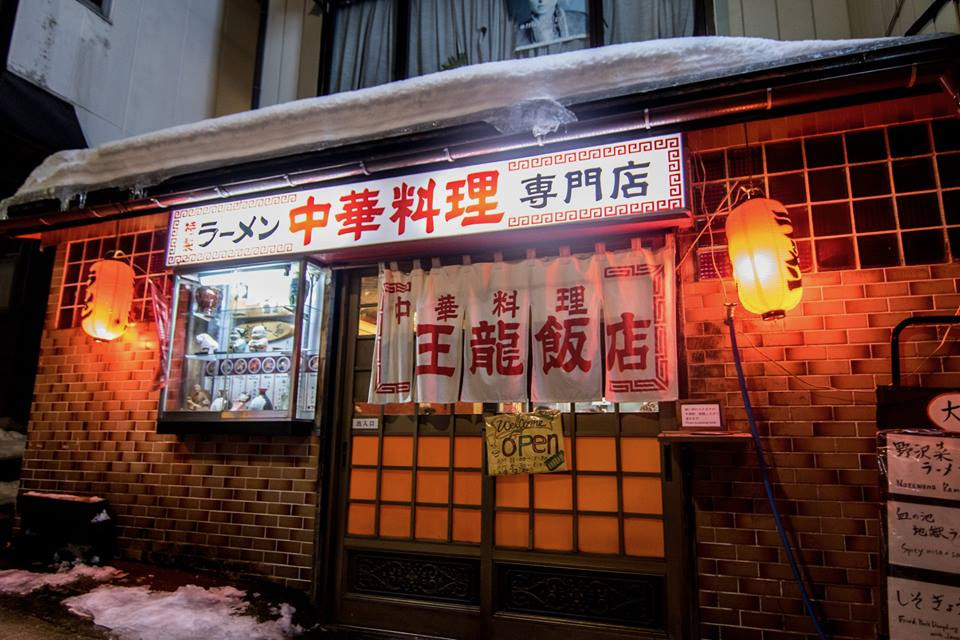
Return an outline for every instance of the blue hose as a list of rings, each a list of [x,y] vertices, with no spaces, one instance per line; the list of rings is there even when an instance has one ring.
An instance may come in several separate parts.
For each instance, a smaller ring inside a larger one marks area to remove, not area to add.
[[[826,635],[817,616],[803,580],[792,548],[783,525],[781,515],[776,502],[767,464],[748,393],[737,344],[733,315],[733,305],[729,305],[727,323],[729,327],[731,345],[741,394],[757,454],[759,466],[767,498],[780,539],[792,571],[794,579],[800,590],[803,603],[808,616],[811,620],[820,639],[827,640]]]

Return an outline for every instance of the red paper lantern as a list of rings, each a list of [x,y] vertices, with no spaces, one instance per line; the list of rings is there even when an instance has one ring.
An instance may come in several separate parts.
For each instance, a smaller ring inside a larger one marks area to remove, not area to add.
[[[134,273],[132,267],[126,262],[116,259],[103,259],[92,264],[89,274],[83,308],[81,312],[81,327],[89,335],[97,340],[110,341],[122,336],[128,324],[134,289]]]
[[[799,303],[802,297],[802,285],[797,246],[791,235],[794,228],[784,207],[779,201],[763,198],[755,198],[745,202],[732,211],[727,218],[726,229],[729,255],[741,302],[748,311],[759,314],[765,319],[779,318]]]

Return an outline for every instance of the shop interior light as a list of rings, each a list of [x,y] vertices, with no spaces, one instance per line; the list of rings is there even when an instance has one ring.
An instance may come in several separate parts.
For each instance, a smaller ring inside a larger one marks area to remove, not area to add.
[[[120,259],[123,255],[118,252],[113,259],[98,260],[91,266],[86,289],[86,295],[81,313],[81,327],[89,336],[102,341],[110,341],[122,336],[128,325],[134,290],[134,273],[131,265]]]
[[[793,227],[785,208],[779,201],[765,198],[755,198],[746,201],[734,209],[727,218],[726,229],[729,256],[741,303],[747,310],[761,315],[765,320],[781,318],[801,301],[802,285],[797,246],[792,237]]]

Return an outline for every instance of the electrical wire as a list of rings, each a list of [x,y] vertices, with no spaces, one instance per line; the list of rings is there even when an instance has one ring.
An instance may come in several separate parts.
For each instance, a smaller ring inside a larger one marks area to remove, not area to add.
[[[777,505],[761,439],[757,427],[748,393],[736,339],[733,313],[736,304],[728,304],[726,321],[728,325],[732,350],[739,386],[756,451],[759,466],[766,495],[782,545],[788,560],[795,581],[800,591],[805,610],[811,620],[820,639],[827,640],[827,636],[823,630],[808,593],[791,545],[783,525],[781,514]]]

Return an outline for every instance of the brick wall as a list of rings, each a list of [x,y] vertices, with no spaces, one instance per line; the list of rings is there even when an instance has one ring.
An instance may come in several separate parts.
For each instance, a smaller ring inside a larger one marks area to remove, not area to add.
[[[79,329],[56,329],[56,307],[63,275],[65,243],[71,239],[152,228],[166,224],[162,216],[126,222],[121,226],[101,225],[44,238],[58,249],[41,349],[21,482],[22,489],[99,495],[108,498],[116,511],[121,555],[138,560],[182,563],[192,567],[224,570],[242,576],[265,578],[295,588],[309,589],[312,575],[318,444],[315,438],[224,435],[194,435],[183,437],[155,433],[159,393],[150,390],[158,361],[157,340],[153,323],[139,323],[114,342],[97,344]]]
[[[875,387],[890,383],[890,330],[905,317],[937,313],[951,315],[960,309],[960,263],[839,271],[805,274],[803,302],[783,320],[766,322],[738,307],[736,327],[751,399],[765,447],[779,505],[812,594],[831,638],[865,639],[878,637],[884,590],[880,568],[880,481],[876,459]],[[694,446],[694,491],[701,638],[784,640],[814,637],[773,523],[751,443]],[[714,280],[695,281],[693,265],[683,267],[682,316],[689,386],[692,397],[723,397],[730,429],[748,431],[732,358],[723,301],[737,301],[733,283]],[[740,145],[744,143],[914,119],[948,111],[939,96],[840,110],[693,133],[689,139],[694,150]],[[926,328],[904,332],[903,384],[960,387],[959,349],[952,333],[937,351],[944,332]]]

